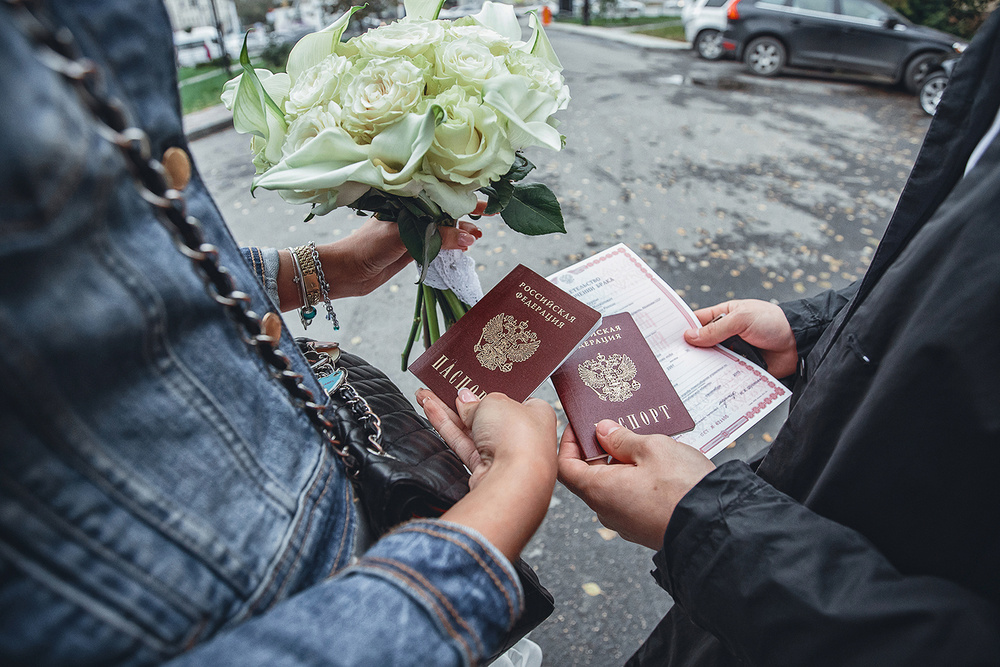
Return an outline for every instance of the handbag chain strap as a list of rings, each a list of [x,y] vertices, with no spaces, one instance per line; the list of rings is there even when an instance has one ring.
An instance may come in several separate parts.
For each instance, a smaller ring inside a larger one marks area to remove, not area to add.
[[[305,386],[303,375],[293,370],[289,358],[277,345],[277,338],[266,335],[259,315],[249,308],[250,296],[237,288],[229,271],[220,264],[218,249],[205,240],[200,221],[186,212],[186,201],[182,194],[168,185],[163,164],[151,156],[149,136],[140,128],[130,125],[121,103],[107,96],[102,87],[101,73],[94,61],[83,56],[70,30],[57,27],[44,13],[42,0],[2,0],[13,9],[23,30],[38,46],[38,55],[41,62],[73,85],[85,107],[93,114],[99,134],[120,150],[133,177],[137,191],[152,207],[158,220],[171,234],[179,251],[189,258],[202,279],[211,298],[221,305],[240,329],[244,342],[256,352],[269,368],[271,374],[286,390],[294,404],[302,408],[313,425],[342,460],[350,476],[356,480],[360,473],[360,460],[336,436],[335,424],[324,414],[332,405],[317,402],[312,391]],[[368,432],[368,451],[382,456],[380,423],[365,401],[345,381],[338,389]]]

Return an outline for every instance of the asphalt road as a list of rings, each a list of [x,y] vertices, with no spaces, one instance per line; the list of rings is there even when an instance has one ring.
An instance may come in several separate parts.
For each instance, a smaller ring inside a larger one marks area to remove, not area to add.
[[[574,101],[561,116],[568,144],[560,154],[536,149],[527,156],[538,166],[533,177],[548,184],[561,199],[568,234],[528,239],[506,229],[497,221],[482,221],[487,235],[472,249],[486,290],[520,262],[545,275],[616,243],[625,241],[695,308],[742,296],[782,301],[846,285],[864,274],[929,124],[915,98],[887,85],[795,74],[774,80],[750,77],[738,63],[698,61],[691,52],[650,50],[552,30],[549,35],[564,65]],[[586,506],[558,485],[546,521],[524,554],[557,599],[556,612],[531,637],[543,647],[546,665],[614,665],[623,663],[672,604],[649,576],[651,552],[604,530]],[[339,239],[358,227],[361,219],[343,210],[305,224],[306,209],[288,205],[268,191],[249,197],[251,171],[247,138],[228,130],[194,142],[195,159],[239,242],[280,247]],[[334,333],[324,321],[309,330],[310,336],[335,340],[385,369],[408,394],[420,385],[398,367],[412,312],[415,276],[408,271],[368,297],[337,303],[342,329]],[[783,415],[774,415],[718,457],[718,461],[759,451],[775,436]],[[537,395],[555,402],[555,395],[547,385]],[[294,313],[286,319],[293,331],[301,331]]]

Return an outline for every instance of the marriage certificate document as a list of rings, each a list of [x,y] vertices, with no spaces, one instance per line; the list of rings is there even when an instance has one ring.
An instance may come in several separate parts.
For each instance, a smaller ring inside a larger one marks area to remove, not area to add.
[[[696,424],[692,430],[676,435],[675,439],[696,448],[710,458],[722,450],[790,396],[790,392],[773,377],[756,365],[722,347],[698,348],[684,342],[683,331],[701,325],[689,307],[640,257],[624,244],[618,244],[585,260],[549,276],[548,280],[605,316],[622,312],[630,313]]]

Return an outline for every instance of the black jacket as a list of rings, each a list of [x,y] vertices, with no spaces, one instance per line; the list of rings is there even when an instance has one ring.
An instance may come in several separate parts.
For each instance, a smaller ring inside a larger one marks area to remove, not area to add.
[[[958,65],[873,262],[859,286],[784,306],[806,363],[789,417],[756,473],[740,462],[727,463],[709,475],[682,500],[668,526],[662,551],[654,557],[657,579],[677,603],[631,662],[680,665],[1000,665],[1000,213],[1000,140],[994,141],[973,170],[962,178],[969,155],[994,120],[1000,103],[1000,13],[992,16]]]

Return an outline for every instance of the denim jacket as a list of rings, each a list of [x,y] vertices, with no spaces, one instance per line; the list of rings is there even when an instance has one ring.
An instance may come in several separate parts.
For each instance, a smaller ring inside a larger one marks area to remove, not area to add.
[[[410,522],[382,539],[349,568],[357,522],[353,494],[339,460],[240,335],[134,186],[120,152],[102,137],[76,91],[43,63],[38,47],[16,21],[18,11],[3,2],[0,15],[0,664],[153,664],[173,658],[193,664],[471,664],[492,652],[523,606],[523,595],[509,562],[473,531],[439,521]],[[104,85],[150,138],[154,157],[175,146],[185,150],[169,21],[160,0],[51,0],[46,6],[100,68]],[[240,289],[248,293],[258,314],[272,309],[195,170],[183,194]],[[316,395],[322,394],[285,332],[283,349]]]

